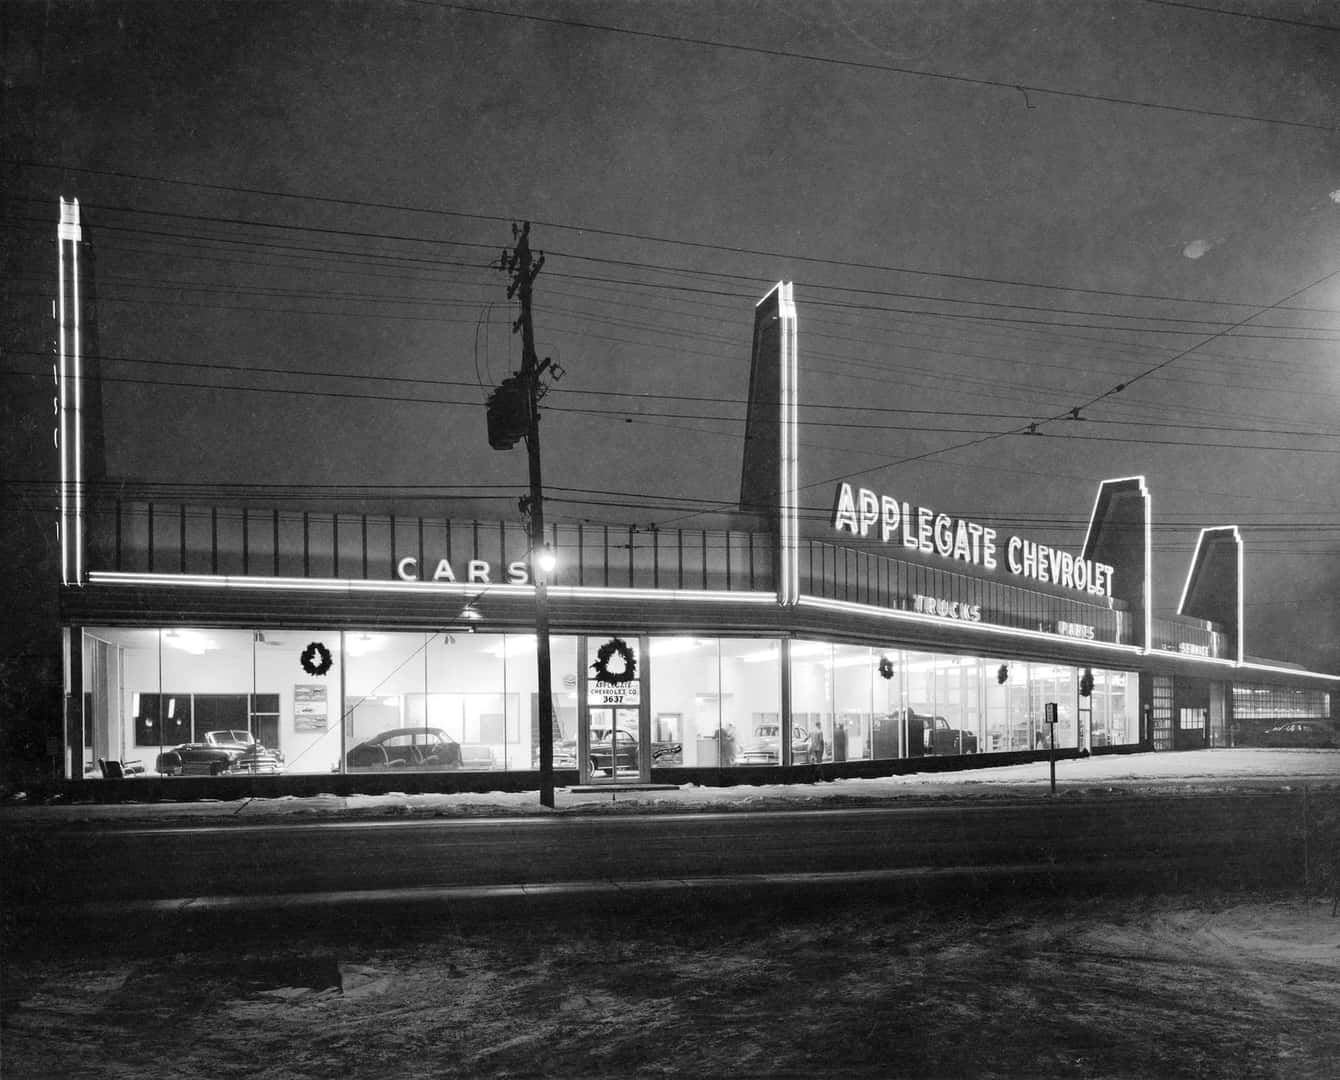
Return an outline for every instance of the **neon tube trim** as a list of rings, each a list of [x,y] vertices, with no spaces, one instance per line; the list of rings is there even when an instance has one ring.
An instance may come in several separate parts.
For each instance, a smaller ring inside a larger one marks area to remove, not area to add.
[[[68,443],[68,434],[66,430],[67,398],[66,358],[67,354],[66,334],[65,274],[66,204],[63,196],[60,201],[61,219],[58,228],[58,334],[59,368],[57,436],[60,476],[60,509],[58,525],[61,554],[61,584],[69,584],[68,518],[68,501],[69,483],[66,450]]]
[[[1340,683],[1340,675],[1335,675],[1294,668],[1285,668],[1272,665],[1257,663],[1249,661],[1245,661],[1235,666],[1242,672],[1259,671],[1266,671],[1295,676],[1304,675]]]
[[[83,462],[81,312],[80,295],[78,203],[73,202],[75,222],[75,236],[71,238],[72,262],[73,368],[75,405],[74,410],[74,526],[72,540],[75,558],[74,583],[83,583]]]
[[[104,571],[90,572],[90,581],[94,584],[243,589],[262,591],[287,590],[321,592],[378,593],[418,593],[478,597],[481,587],[479,583],[419,582],[372,582],[354,579],[268,578],[215,575],[167,574]],[[726,602],[736,604],[772,605],[777,602],[774,594],[753,592],[673,590],[550,586],[549,594],[580,599],[616,598],[621,599]],[[497,583],[497,595],[533,595],[534,585]]]
[[[1243,664],[1245,656],[1245,628],[1244,618],[1245,574],[1244,548],[1236,526],[1234,526],[1234,535],[1237,558],[1237,626],[1238,652],[1237,661],[1239,665]]]
[[[1237,586],[1236,605],[1237,627],[1237,655],[1233,662],[1240,667],[1245,664],[1245,627],[1244,623],[1245,607],[1244,603],[1245,585],[1243,577],[1244,571],[1244,552],[1241,537],[1237,526],[1204,527],[1198,536],[1191,563],[1192,570],[1199,565],[1202,548],[1208,533],[1231,530],[1235,547]],[[1184,610],[1188,592],[1191,584],[1192,573],[1188,572],[1176,610],[1180,613]],[[1288,670],[1274,668],[1270,670]]]
[[[58,435],[61,482],[59,532],[62,584],[83,584],[83,501],[81,327],[78,246],[82,240],[78,200],[61,197],[58,230],[58,335],[60,356],[58,409],[59,413]],[[70,244],[70,287],[67,293],[66,242]],[[69,388],[70,380],[74,382],[72,407]]]
[[[1145,618],[1144,635],[1145,650],[1149,652],[1153,638],[1153,573],[1152,550],[1152,497],[1145,484],[1144,477],[1139,477],[1141,494],[1143,498],[1145,511],[1144,530],[1144,572],[1143,593]]]
[[[985,623],[953,622],[953,629],[998,636],[1012,637],[1036,641],[1059,642],[1103,652],[1116,652],[1129,655],[1140,655],[1143,651],[1137,646],[1064,638],[1042,632],[997,626]],[[945,628],[948,621],[939,617],[866,606],[849,602],[817,597],[801,596],[799,606],[824,609],[844,613],[879,617],[891,620]]]
[[[284,589],[319,592],[345,592],[428,593],[478,596],[480,586],[455,583],[399,582],[378,583],[336,579],[238,578],[222,576],[155,574],[93,571],[89,576],[92,584],[250,589],[260,591]],[[575,598],[669,599],[682,602],[707,600],[724,603],[769,606],[776,603],[775,594],[713,591],[618,589],[550,586],[550,591]],[[801,595],[798,605],[944,628],[944,619]],[[1177,662],[1194,665],[1239,666],[1249,670],[1273,671],[1288,675],[1318,678],[1340,683],[1340,675],[1250,663],[1235,665],[1229,660],[1178,655]],[[954,628],[1001,636],[1056,643],[1056,635],[984,624],[954,623]],[[1066,638],[1064,643],[1101,652],[1141,655],[1139,647]],[[528,584],[498,586],[509,594],[525,594],[534,591]]]
[[[1082,549],[1087,552],[1095,526],[1099,503],[1106,486],[1135,481],[1139,486],[1139,493],[1144,503],[1144,575],[1141,587],[1145,615],[1143,640],[1145,644],[1144,651],[1151,652],[1153,611],[1152,514],[1152,500],[1144,475],[1136,475],[1125,477],[1111,478],[1101,482],[1095,497]]]
[[[799,524],[798,519],[798,464],[798,317],[791,283],[784,283],[779,298],[782,323],[783,409],[782,425],[783,479],[783,549],[782,570],[785,601],[793,605],[799,596],[798,553]]]

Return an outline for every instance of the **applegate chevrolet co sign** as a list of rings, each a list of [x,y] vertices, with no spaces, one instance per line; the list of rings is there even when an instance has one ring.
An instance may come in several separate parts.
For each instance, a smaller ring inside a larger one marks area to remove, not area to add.
[[[844,482],[837,489],[832,520],[834,530],[863,538],[873,537],[884,543],[995,571],[1002,562],[1009,573],[1044,584],[1056,585],[1094,596],[1111,598],[1113,567],[1013,535],[1001,537],[995,529],[970,520],[945,514],[863,488],[856,489]]]

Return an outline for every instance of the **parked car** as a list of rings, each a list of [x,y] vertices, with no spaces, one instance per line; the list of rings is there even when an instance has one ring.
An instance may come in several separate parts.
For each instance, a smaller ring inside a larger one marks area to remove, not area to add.
[[[907,717],[909,756],[974,754],[978,752],[978,736],[973,732],[952,728],[945,717],[921,714],[909,709]]]
[[[637,740],[631,731],[616,729],[612,731],[592,731],[593,738],[588,748],[591,768],[596,771],[603,772],[622,769],[637,770],[639,761]]]
[[[577,745],[575,739],[560,739],[553,742],[553,768],[558,769],[577,769]],[[540,766],[538,745],[533,749],[533,767],[537,770]]]
[[[667,766],[681,765],[683,758],[683,743],[663,741],[651,743],[651,757],[653,766]],[[610,743],[608,730],[597,730],[592,732],[592,740],[589,748],[592,768],[597,771],[609,771]],[[577,769],[577,742],[571,738],[554,741],[553,764],[554,769]],[[637,740],[631,732],[619,730],[618,769],[638,769]],[[539,769],[539,756],[537,748],[533,754],[533,767]]]
[[[282,770],[283,758],[278,752],[264,747],[251,732],[242,730],[220,730],[205,733],[201,740],[177,746],[158,755],[155,769],[162,775],[218,775],[232,773],[275,774]]]
[[[1331,747],[1336,745],[1336,732],[1326,721],[1316,720],[1294,720],[1274,726],[1263,733],[1261,745],[1269,747]]]
[[[497,756],[491,745],[475,743],[461,744],[461,768],[468,770],[493,770],[498,768]]]
[[[430,727],[409,727],[384,731],[353,747],[346,753],[346,766],[351,769],[405,768],[423,770],[445,770],[462,768],[462,755],[460,745],[443,730]]]
[[[776,723],[768,723],[755,726],[752,740],[741,747],[738,759],[745,765],[775,765],[779,763],[781,742],[780,733],[782,728]],[[809,764],[811,759],[808,730],[800,726],[792,726],[792,764]]]

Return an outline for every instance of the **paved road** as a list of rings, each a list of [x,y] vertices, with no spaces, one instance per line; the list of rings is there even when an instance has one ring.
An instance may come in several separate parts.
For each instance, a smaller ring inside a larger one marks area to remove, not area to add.
[[[1300,880],[1303,872],[1303,796],[1295,791],[1184,796],[1128,796],[1070,803],[990,801],[932,806],[658,815],[339,822],[245,825],[9,827],[0,839],[0,857],[11,872],[5,874],[0,896],[7,908],[240,898],[260,898],[587,883],[681,881],[760,875],[860,875],[933,868],[1042,867],[1057,873],[1147,873],[1245,882]]]

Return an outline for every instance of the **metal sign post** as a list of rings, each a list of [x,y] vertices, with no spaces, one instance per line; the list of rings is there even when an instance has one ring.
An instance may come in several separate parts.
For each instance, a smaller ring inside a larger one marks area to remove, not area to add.
[[[1044,722],[1050,727],[1049,753],[1050,775],[1050,791],[1053,797],[1056,793],[1056,784],[1055,731],[1058,720],[1058,703],[1050,702],[1044,705]]]

